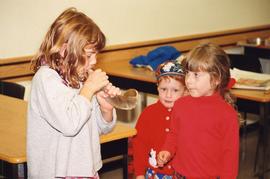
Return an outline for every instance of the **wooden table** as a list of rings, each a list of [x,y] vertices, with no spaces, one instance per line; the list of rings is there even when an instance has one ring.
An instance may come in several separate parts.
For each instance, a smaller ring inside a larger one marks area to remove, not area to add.
[[[26,124],[27,106],[27,102],[22,100],[2,95],[0,95],[0,149],[0,160],[5,161],[5,171],[8,179],[27,177],[26,164]],[[122,163],[124,179],[128,178],[127,168],[128,142],[128,138],[136,134],[136,130],[125,125],[118,123],[111,133],[101,136],[101,148],[102,158],[105,159],[112,157],[121,155],[123,157],[119,159]],[[104,164],[104,168],[111,166],[111,163]]]
[[[27,102],[25,101],[10,97],[5,96],[0,94],[0,159],[2,163],[4,172],[3,174],[8,178],[25,178],[26,170],[26,118]]]
[[[147,68],[136,68],[129,64],[129,60],[114,60],[116,61],[108,62],[98,62],[97,67],[97,68],[101,68],[104,71],[109,75],[109,79],[114,85],[119,87],[123,89],[134,88],[141,92],[149,93],[153,94],[157,94],[157,91],[156,80],[154,72]]]
[[[156,87],[156,81],[154,73],[148,69],[142,68],[135,68],[130,65],[128,60],[120,60],[118,61],[114,61],[110,63],[103,62],[98,64],[97,67],[105,71],[110,77],[110,81],[115,85],[121,88],[127,89],[130,88],[135,88],[139,91],[152,94],[157,94]],[[270,93],[265,93],[264,91],[246,90],[238,90],[234,89],[230,91],[238,98],[259,102],[261,107],[260,108],[260,125],[261,123],[260,145],[263,152],[263,160],[257,162],[262,166],[262,170],[258,171],[258,175],[260,176],[260,179],[264,179],[264,174],[266,171],[266,152],[268,148],[268,131],[269,126],[267,122],[270,122],[266,119],[268,118],[270,98]]]

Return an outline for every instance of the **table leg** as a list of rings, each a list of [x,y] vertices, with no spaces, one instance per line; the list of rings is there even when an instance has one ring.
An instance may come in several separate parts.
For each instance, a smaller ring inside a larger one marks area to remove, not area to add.
[[[122,161],[123,163],[123,179],[128,179],[128,156],[129,155],[125,154],[124,153]]]
[[[147,105],[147,93],[144,92],[140,92],[141,96],[141,111],[143,111]]]
[[[264,179],[265,177],[265,173],[269,171],[270,171],[268,168],[267,170],[267,165],[268,159],[267,161],[268,151],[268,141],[269,125],[268,121],[269,105],[268,103],[261,103],[260,112],[260,127],[258,143],[256,154],[255,163],[255,168],[254,168],[256,171],[256,166],[258,163],[258,173],[254,175],[259,177],[259,179]],[[260,157],[260,153],[263,153],[261,154],[262,156]],[[260,152],[260,148],[261,148],[261,152]]]

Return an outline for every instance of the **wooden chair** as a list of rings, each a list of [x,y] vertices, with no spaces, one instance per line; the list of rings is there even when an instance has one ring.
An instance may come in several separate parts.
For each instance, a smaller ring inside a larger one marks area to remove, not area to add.
[[[262,67],[259,58],[255,56],[250,55],[238,54],[228,54],[230,59],[231,64],[231,68],[237,68],[241,70],[249,71],[258,73],[262,73]],[[247,114],[249,113],[258,115],[260,112],[260,105],[258,102],[246,100],[244,99],[237,99],[236,104],[238,111],[242,113],[244,122],[242,127],[243,133],[244,142],[242,154],[242,159],[244,159],[245,158],[247,129]]]
[[[241,155],[242,155],[242,159],[245,159],[246,149],[246,145],[247,129],[248,125],[247,124],[247,114],[249,113],[258,115],[260,111],[260,106],[258,102],[246,100],[244,99],[237,99],[236,103],[237,109],[242,114],[243,121],[243,125],[241,126],[242,130],[243,140],[244,145],[242,145],[243,149]],[[241,70],[249,71],[253,72],[262,73],[262,67],[258,57],[250,55],[236,54],[228,54],[231,64],[231,68],[237,68]]]
[[[19,84],[11,82],[4,81],[0,81],[0,94],[1,94],[17,98],[22,99],[24,98],[25,88],[25,87]]]
[[[229,54],[229,56],[231,64],[231,68],[237,68],[241,70],[249,71],[253,72],[262,73],[262,69],[261,64],[259,60],[256,56],[250,56],[238,54]],[[247,113],[258,114],[259,114],[259,105],[257,102],[247,101],[249,100],[238,99],[236,105],[237,103],[238,110],[244,114],[243,118],[246,119],[246,117]]]

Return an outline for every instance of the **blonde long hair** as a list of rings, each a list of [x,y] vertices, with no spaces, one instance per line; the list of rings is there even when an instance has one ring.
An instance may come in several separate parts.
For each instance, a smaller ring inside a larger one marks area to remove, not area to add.
[[[215,90],[218,91],[225,101],[232,105],[234,108],[234,99],[232,95],[230,93],[228,88],[227,87],[230,80],[230,61],[228,56],[222,48],[221,48],[217,45],[210,43],[204,43],[206,44],[201,44],[192,49],[187,55],[185,59],[183,61],[183,65],[186,71],[204,71],[209,73],[211,78],[211,81],[213,84],[214,80],[218,80],[219,84],[216,86]]]
[[[31,62],[31,67],[35,73],[42,65],[46,65],[55,70],[62,78],[68,85],[74,88],[79,88],[79,82],[85,80],[88,74],[86,73],[84,74],[84,78],[81,78],[78,73],[79,66],[83,66],[86,62],[86,59],[82,56],[85,54],[84,47],[87,45],[93,45],[93,49],[97,52],[104,48],[106,40],[104,35],[94,21],[87,16],[81,12],[79,12],[74,8],[69,8],[59,15],[50,27],[37,53],[33,58]],[[65,43],[66,49],[62,57],[60,53],[62,48]]]

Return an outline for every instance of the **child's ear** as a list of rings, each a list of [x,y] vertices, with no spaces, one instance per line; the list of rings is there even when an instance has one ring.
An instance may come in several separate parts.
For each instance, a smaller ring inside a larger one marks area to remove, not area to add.
[[[220,80],[218,79],[214,79],[211,84],[213,85],[210,85],[214,88],[215,88],[220,84]]]
[[[65,54],[67,47],[67,43],[64,43],[60,49],[60,51],[59,52],[62,58],[66,55]]]
[[[215,84],[217,87],[220,83],[220,80],[218,79],[219,80],[215,80]]]

